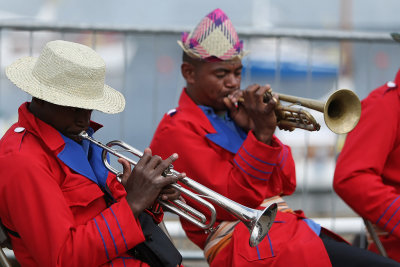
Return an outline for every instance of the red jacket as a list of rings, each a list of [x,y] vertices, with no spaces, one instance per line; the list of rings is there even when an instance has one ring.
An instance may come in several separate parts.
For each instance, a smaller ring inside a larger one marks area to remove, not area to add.
[[[360,121],[353,131],[348,134],[343,149],[338,158],[334,179],[334,189],[343,199],[352,208],[361,216],[376,224],[388,234],[381,238],[390,258],[400,261],[400,151],[400,71],[398,71],[394,82],[389,82],[372,91],[368,97],[362,101],[362,109]],[[376,251],[375,246],[371,246],[372,250]]]
[[[293,193],[296,186],[295,167],[290,148],[282,144],[274,135],[271,146],[259,142],[250,131],[242,144],[232,143],[232,139],[225,136],[223,131],[217,131],[205,114],[189,97],[184,89],[179,101],[179,107],[164,116],[156,131],[151,144],[152,152],[165,158],[177,151],[179,159],[174,162],[174,169],[185,173],[191,178],[232,200],[252,208],[258,208],[264,199],[278,195],[288,195]],[[218,253],[211,266],[251,266],[281,266],[331,266],[328,256],[321,240],[307,225],[302,219],[302,215],[297,216],[290,213],[278,212],[276,219],[268,235],[257,247],[251,248],[248,243],[249,232],[242,222],[236,226],[230,243]],[[189,239],[203,249],[207,237],[207,233],[190,223],[182,219],[181,223]],[[230,221],[237,220],[233,216],[217,206],[217,223],[226,220]],[[203,208],[186,197],[187,202],[192,206],[205,212]]]
[[[13,249],[17,259],[22,266],[112,266],[149,266],[127,255],[126,251],[144,241],[144,237],[139,222],[135,219],[125,198],[126,193],[122,185],[103,167],[92,170],[82,149],[75,150],[79,144],[64,139],[62,135],[52,127],[36,118],[29,112],[26,103],[19,108],[19,121],[10,128],[0,141],[0,214],[2,222],[9,230],[16,232],[19,237],[10,234]],[[115,200],[114,204],[106,205],[105,194],[95,182],[96,179]],[[99,127],[92,123],[93,128]]]

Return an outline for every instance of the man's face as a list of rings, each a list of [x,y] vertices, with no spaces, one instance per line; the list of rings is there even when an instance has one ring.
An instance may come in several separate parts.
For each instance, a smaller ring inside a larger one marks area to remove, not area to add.
[[[221,111],[226,109],[223,99],[234,91],[240,89],[242,66],[241,60],[237,60],[216,62],[204,62],[199,64],[194,67],[193,80],[194,82],[190,85],[192,93],[190,95],[196,104],[209,106],[213,108],[216,112]]]
[[[64,135],[76,141],[80,141],[77,135],[82,131],[88,129],[92,112],[92,110],[88,110],[84,109],[71,107],[61,106],[46,102],[43,102],[41,113],[44,115],[41,118],[41,119],[52,126]]]

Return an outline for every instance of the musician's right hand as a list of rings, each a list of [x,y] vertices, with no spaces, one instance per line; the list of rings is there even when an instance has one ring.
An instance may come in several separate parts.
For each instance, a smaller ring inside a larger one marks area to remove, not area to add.
[[[163,199],[175,198],[179,197],[179,193],[175,192],[175,188],[171,191],[167,186],[178,181],[178,180],[183,178],[185,174],[180,174],[177,176],[162,176],[163,173],[179,156],[175,153],[163,161],[160,157],[155,155],[153,156],[150,148],[145,148],[143,155],[127,178],[123,175],[123,184],[127,193],[126,198],[130,206],[135,217],[137,218],[140,213],[145,209],[150,207],[159,196],[161,192],[165,192],[161,196]],[[124,171],[128,169],[124,163]]]
[[[178,200],[184,201],[182,197],[180,197],[180,191],[176,189],[170,185],[166,185],[161,191],[159,197],[161,200],[168,201]],[[123,172],[121,176],[120,175],[121,182],[123,185],[125,187],[129,177],[132,171],[131,166],[131,164],[127,160],[123,158],[119,158],[118,161],[123,167]],[[181,173],[180,177],[179,175],[179,180],[187,176],[186,175],[185,173]]]

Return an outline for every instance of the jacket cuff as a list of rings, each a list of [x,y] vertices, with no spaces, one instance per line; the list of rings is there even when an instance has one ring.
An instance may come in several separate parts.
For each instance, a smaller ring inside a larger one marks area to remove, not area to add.
[[[386,231],[390,234],[395,234],[396,236],[400,236],[400,225],[399,227],[400,221],[400,196],[396,197],[381,215],[376,222],[377,225],[382,229]]]
[[[271,145],[268,145],[257,140],[252,131],[250,131],[247,138],[245,140],[235,156],[234,159],[235,164],[237,164],[240,169],[248,175],[256,179],[267,181],[269,178],[275,166],[281,165],[284,161],[288,154],[288,150],[274,135],[271,141]]]
[[[145,241],[145,238],[142,231],[139,220],[135,218],[126,200],[124,198],[119,202],[115,203],[101,213],[95,220],[96,226],[103,243],[107,259],[110,260],[132,248],[138,244]]]

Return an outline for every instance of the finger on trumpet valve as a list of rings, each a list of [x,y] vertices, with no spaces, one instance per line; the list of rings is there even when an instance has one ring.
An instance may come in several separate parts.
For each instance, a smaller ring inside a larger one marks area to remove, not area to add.
[[[272,94],[272,90],[268,90],[263,96],[263,101],[264,103],[268,103],[270,101],[271,97],[276,104],[278,101],[276,97]],[[240,103],[246,102],[245,101],[243,97],[239,97],[237,102]]]
[[[175,175],[173,171],[172,172],[173,168],[173,166],[174,165],[170,164],[167,169],[166,168],[162,174],[162,175],[166,177],[169,176]]]

